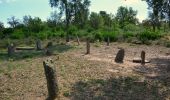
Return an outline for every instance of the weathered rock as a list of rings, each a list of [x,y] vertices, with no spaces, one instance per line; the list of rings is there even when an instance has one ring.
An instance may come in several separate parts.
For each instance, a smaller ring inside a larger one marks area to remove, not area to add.
[[[107,46],[111,45],[110,44],[110,38],[108,36],[107,41]]]
[[[15,52],[15,47],[13,43],[11,44],[9,44],[8,47],[8,56],[12,56]]]
[[[117,54],[115,60],[116,63],[123,63],[124,58],[125,54],[125,53],[124,49],[120,49]]]
[[[35,50],[35,47],[16,47],[16,50]]]
[[[53,53],[53,48],[52,50],[53,43],[52,42],[48,42],[48,43],[45,49],[45,53],[47,56],[51,56]]]
[[[52,60],[49,59],[43,62],[43,64],[46,78],[47,82],[48,94],[48,96],[47,100],[55,100],[57,98],[59,90],[58,87],[57,75],[56,68],[54,65]]]
[[[86,47],[87,51],[86,54],[90,54],[90,39],[87,39],[86,42]]]
[[[76,34],[76,37],[78,45],[80,45],[80,41],[78,36]]]
[[[51,48],[47,48],[45,49],[45,53],[48,57],[49,56],[53,55],[53,50]]]
[[[145,65],[145,51],[142,51],[141,54],[141,65]]]
[[[38,50],[42,50],[41,42],[42,41],[38,40],[36,42],[36,49]]]
[[[53,46],[53,43],[52,42],[48,42],[47,46],[45,47],[49,48]]]
[[[141,58],[134,58],[133,61],[135,63],[141,63]],[[150,61],[149,60],[145,60],[145,63],[150,63]]]

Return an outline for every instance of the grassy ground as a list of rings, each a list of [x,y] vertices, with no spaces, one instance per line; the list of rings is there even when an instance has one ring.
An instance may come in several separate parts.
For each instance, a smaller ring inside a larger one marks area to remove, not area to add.
[[[170,52],[168,48],[157,46],[133,45],[125,43],[112,43],[110,47],[104,46],[107,44],[92,44],[91,51],[91,55],[85,55],[86,51],[84,42],[79,46],[73,43],[67,45],[59,44],[54,44],[53,49],[56,55],[48,57],[44,55],[44,51],[37,51],[33,50],[29,51],[19,51],[12,57],[7,57],[7,53],[5,49],[1,49],[0,58],[0,100],[44,100],[47,96],[48,92],[47,91],[46,81],[42,62],[48,58],[50,58],[54,60],[57,70],[57,74],[60,93],[58,99],[63,100],[170,100],[170,72],[168,71],[169,65],[170,57],[168,53]],[[147,55],[147,59],[152,61],[151,63],[141,66],[132,62],[133,57],[139,57],[141,50],[145,50]],[[125,60],[123,64],[117,64],[114,62],[114,58],[119,48],[125,48],[126,54]]]

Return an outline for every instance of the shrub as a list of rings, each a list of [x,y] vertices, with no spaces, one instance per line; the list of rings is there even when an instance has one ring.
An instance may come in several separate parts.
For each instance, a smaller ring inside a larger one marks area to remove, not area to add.
[[[135,36],[135,34],[131,32],[127,32],[123,34],[123,37],[126,38],[130,38]]]
[[[143,31],[145,32],[140,32],[142,33],[138,34],[138,39],[144,43],[150,40],[155,40],[160,38],[161,36],[162,35],[158,32],[147,31]]]
[[[13,39],[20,39],[24,38],[24,34],[22,30],[20,29],[15,30],[11,35],[10,38]]]
[[[140,28],[142,27],[139,28],[139,26],[133,24],[129,24],[124,27],[124,31],[128,31],[133,32],[141,30]]]
[[[68,31],[70,35],[74,35],[77,30],[78,30],[76,26],[71,25],[68,30]]]
[[[102,32],[102,35],[105,41],[107,41],[108,37],[110,38],[110,42],[111,41],[114,42],[112,41],[117,41],[118,35],[120,35],[116,32],[110,31],[111,32],[104,31],[106,32]]]
[[[41,32],[37,33],[37,37],[36,35],[37,38],[42,40],[47,39],[47,35],[48,36],[46,32]]]

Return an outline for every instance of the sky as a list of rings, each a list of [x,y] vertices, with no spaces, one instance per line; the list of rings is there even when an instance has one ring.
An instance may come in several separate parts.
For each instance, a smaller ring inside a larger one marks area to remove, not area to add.
[[[49,0],[0,0],[0,21],[4,23],[5,26],[9,26],[7,24],[7,19],[11,17],[11,16],[15,16],[17,18],[22,19],[24,15],[30,15],[33,17],[40,17],[44,22],[50,15],[50,14],[54,9],[51,8],[49,4]],[[93,12],[106,11],[107,13],[111,13],[115,15],[117,11],[118,7],[122,6],[129,7],[133,7],[133,9],[138,11],[138,13],[137,18],[141,21],[144,19],[146,19],[148,15],[147,14],[148,10],[147,9],[147,5],[145,1],[137,0],[91,0],[90,12]]]

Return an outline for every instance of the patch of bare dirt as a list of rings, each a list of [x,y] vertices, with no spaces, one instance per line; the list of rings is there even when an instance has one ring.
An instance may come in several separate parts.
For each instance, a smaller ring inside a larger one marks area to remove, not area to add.
[[[134,45],[123,43],[113,43],[109,46],[104,46],[106,45],[102,43],[100,47],[95,47],[92,43],[91,51],[91,55],[85,55],[86,50],[84,42],[82,45],[75,48],[71,50],[66,51],[59,54],[59,61],[57,56],[51,56],[55,63],[57,70],[57,74],[59,85],[60,90],[59,97],[62,100],[81,100],[80,96],[91,96],[84,99],[87,100],[99,99],[106,100],[110,99],[114,97],[118,99],[125,100],[125,98],[120,99],[123,95],[126,97],[128,93],[135,99],[144,100],[143,96],[147,95],[147,91],[142,94],[140,96],[140,92],[137,90],[146,91],[142,89],[152,86],[154,89],[155,85],[146,85],[146,87],[135,85],[134,86],[133,79],[126,78],[122,78],[118,79],[120,77],[128,77],[135,76],[143,78],[141,79],[153,80],[157,80],[163,82],[167,82],[164,86],[164,88],[161,87],[160,94],[159,92],[153,93],[154,94],[159,97],[164,96],[164,98],[170,98],[170,88],[168,85],[168,75],[170,75],[170,55],[167,55],[170,53],[170,49],[164,47],[158,46]],[[48,92],[47,91],[46,81],[42,61],[49,57],[42,57],[40,58],[24,59],[16,61],[6,61],[0,62],[0,66],[4,68],[12,66],[16,66],[16,69],[12,69],[10,72],[2,73],[0,75],[0,100],[44,100],[47,96]],[[146,59],[152,61],[144,66],[141,66],[140,63],[133,63],[132,61],[134,57],[139,57],[142,50],[146,51]],[[114,62],[115,57],[120,47],[125,49],[125,58],[123,64],[118,64]],[[152,93],[152,87],[148,91],[151,91],[146,97],[149,100],[154,100],[154,95]],[[109,93],[116,93],[112,87],[116,87],[117,95]],[[123,82],[131,85],[124,86]],[[134,93],[137,97],[133,97]],[[131,80],[129,84],[129,80]],[[129,98],[129,100],[133,98]]]

